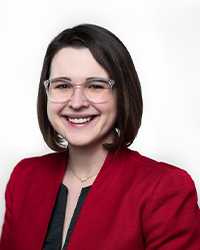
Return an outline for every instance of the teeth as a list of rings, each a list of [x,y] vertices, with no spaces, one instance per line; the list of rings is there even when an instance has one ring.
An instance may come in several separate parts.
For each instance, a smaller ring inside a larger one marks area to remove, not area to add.
[[[76,123],[77,124],[89,122],[92,118],[93,117],[88,117],[90,118],[84,118],[76,119],[78,118],[73,119],[69,118],[67,119],[72,123]]]

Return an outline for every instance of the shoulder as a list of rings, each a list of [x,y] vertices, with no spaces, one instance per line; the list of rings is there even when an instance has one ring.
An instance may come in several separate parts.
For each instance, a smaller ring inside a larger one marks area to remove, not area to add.
[[[128,160],[129,163],[134,163],[136,165],[150,167],[160,167],[167,170],[167,169],[171,169],[178,168],[174,166],[163,162],[159,162],[155,160],[142,155],[139,152],[131,150],[127,148],[122,151],[123,158],[127,158],[125,159]]]
[[[58,183],[61,182],[63,174],[65,170],[66,166],[67,155],[66,151],[61,153],[53,153],[37,157],[33,157],[24,159],[19,162],[15,167],[13,171],[7,184],[6,191],[6,201],[13,199],[17,201],[23,199],[28,191],[34,190],[38,188],[40,190],[51,183],[54,183],[56,179]]]
[[[16,179],[18,180],[31,177],[32,178],[36,178],[39,176],[49,175],[50,176],[55,174],[61,170],[66,165],[66,161],[67,153],[65,152],[61,152],[57,153],[52,153],[40,156],[28,158],[26,158],[20,161],[15,167],[11,175],[11,181],[12,179]]]
[[[182,172],[187,173],[186,171],[176,166],[163,162],[159,162],[155,160],[142,155],[139,152],[130,150],[131,149],[124,149],[122,153],[121,154],[121,163],[124,163],[124,165],[127,169],[128,170],[133,171],[133,170],[146,173],[153,172],[154,176],[157,172],[160,175],[167,173],[174,172]]]
[[[121,187],[127,187],[128,190],[131,190],[131,195],[134,194],[134,198],[138,198],[136,202],[144,205],[140,207],[146,207],[146,211],[150,211],[150,214],[146,213],[150,217],[151,212],[163,208],[163,211],[167,213],[167,212],[172,211],[175,206],[177,207],[177,211],[181,208],[185,201],[190,200],[185,207],[189,207],[187,211],[191,210],[198,212],[198,220],[200,220],[200,212],[197,203],[198,199],[196,190],[194,182],[190,175],[184,170],[178,167],[162,162],[158,162],[147,157],[140,155],[138,152],[127,149],[121,152],[120,163],[120,167],[118,172],[118,176],[123,176],[126,181],[122,181],[118,177],[118,183],[122,182]],[[163,215],[161,214],[161,220]]]
[[[116,162],[119,162],[120,166],[120,170],[121,174],[125,175],[127,180],[131,183],[137,183],[138,186],[145,186],[149,191],[152,187],[152,190],[158,186],[158,183],[164,183],[167,185],[173,185],[174,187],[185,188],[194,188],[194,183],[192,179],[188,173],[184,170],[180,168],[163,162],[159,162],[144,156],[135,151],[129,149],[125,149],[119,152],[118,159],[116,157]]]
[[[52,153],[40,156],[33,157],[22,159],[16,166],[17,169],[19,169],[35,167],[39,166],[44,167],[52,166],[54,163],[58,163],[62,161],[65,157],[66,156],[66,152],[59,152],[55,153]]]

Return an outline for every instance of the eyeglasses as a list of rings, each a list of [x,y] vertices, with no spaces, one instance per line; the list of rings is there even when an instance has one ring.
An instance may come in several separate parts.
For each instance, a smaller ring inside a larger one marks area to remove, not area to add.
[[[113,85],[115,84],[115,80],[108,80],[101,78],[92,78],[87,80],[83,83],[79,85],[76,85],[69,80],[64,78],[54,78],[56,79],[46,80],[44,81],[44,85],[46,89],[46,92],[49,98],[52,102],[59,103],[63,103],[69,101],[72,97],[76,89],[80,89],[82,93],[86,99],[93,103],[101,103],[106,101],[109,97],[111,93]]]

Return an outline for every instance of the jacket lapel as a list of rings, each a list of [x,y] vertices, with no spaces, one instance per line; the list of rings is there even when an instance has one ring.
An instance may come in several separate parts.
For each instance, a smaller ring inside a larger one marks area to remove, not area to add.
[[[118,170],[122,165],[120,160],[125,151],[121,150],[115,157],[111,151],[108,155],[101,169],[87,196],[80,213],[70,240],[68,245],[67,250],[88,249],[104,249],[103,244],[102,238],[107,238],[104,235],[104,231],[106,231],[106,228],[100,226],[104,224],[107,217],[106,214],[106,209],[109,204],[109,200],[106,193],[114,177]],[[107,223],[108,227],[109,229],[109,225]]]
[[[35,163],[35,167],[31,168],[31,170],[26,178],[25,182],[26,192],[24,203],[21,210],[20,216],[17,223],[15,224],[20,230],[15,229],[13,230],[15,233],[13,242],[14,246],[12,249],[30,249],[28,250],[42,249],[42,247],[45,237],[48,226],[57,196],[62,179],[65,171],[67,158],[66,153],[59,153],[51,155],[44,160]]]

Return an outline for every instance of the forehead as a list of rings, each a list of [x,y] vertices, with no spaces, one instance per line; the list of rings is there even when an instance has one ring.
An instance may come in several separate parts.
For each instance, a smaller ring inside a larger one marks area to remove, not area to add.
[[[71,80],[76,80],[83,79],[83,80],[88,77],[99,77],[108,78],[108,75],[105,69],[97,62],[88,48],[74,49],[76,48],[63,48],[55,55],[52,61],[51,66],[50,78],[61,77],[65,77],[63,76],[73,79]]]

